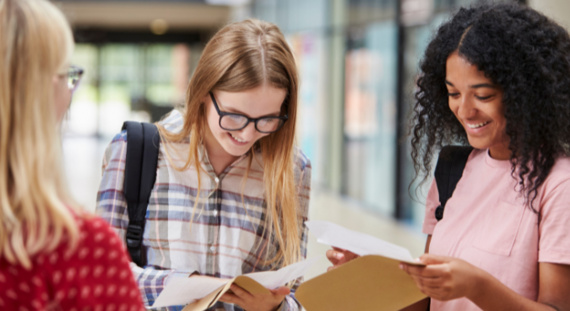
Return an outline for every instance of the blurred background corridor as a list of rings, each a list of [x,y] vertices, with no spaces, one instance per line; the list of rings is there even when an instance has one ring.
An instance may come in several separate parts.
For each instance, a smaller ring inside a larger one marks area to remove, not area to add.
[[[101,169],[102,155],[107,145],[125,120],[156,121],[176,106],[183,103],[187,86],[206,42],[220,28],[227,23],[253,17],[278,24],[296,54],[301,79],[299,124],[297,142],[311,161],[313,169],[310,218],[332,221],[351,229],[361,231],[409,248],[414,256],[422,255],[425,238],[421,231],[426,186],[416,192],[407,190],[414,176],[406,135],[407,131],[406,117],[413,102],[414,83],[420,59],[433,30],[459,7],[472,5],[476,0],[162,0],[54,0],[70,20],[77,44],[73,63],[85,69],[84,79],[74,95],[73,102],[63,127],[65,163],[69,181],[74,197],[88,210],[94,210]],[[570,0],[519,0],[551,17],[564,26],[570,25]],[[323,254],[327,247],[318,244],[311,235],[308,256]],[[308,278],[324,272],[327,265],[324,260],[308,274]]]

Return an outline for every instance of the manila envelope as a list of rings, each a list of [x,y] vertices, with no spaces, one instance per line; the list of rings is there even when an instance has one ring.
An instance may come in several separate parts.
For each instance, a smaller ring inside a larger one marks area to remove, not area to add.
[[[225,293],[230,290],[231,284],[235,284],[248,292],[253,294],[260,293],[268,293],[269,290],[257,282],[246,276],[238,276],[230,281],[226,284],[203,298],[192,303],[187,305],[182,311],[201,311],[205,310],[210,307],[217,302],[220,297]]]
[[[397,311],[427,297],[416,286],[412,278],[398,266],[401,261],[376,255],[366,255],[341,266],[333,270],[302,283],[295,293],[295,297],[307,311],[343,311],[348,310],[371,311]],[[423,264],[408,262],[411,264],[423,266]]]

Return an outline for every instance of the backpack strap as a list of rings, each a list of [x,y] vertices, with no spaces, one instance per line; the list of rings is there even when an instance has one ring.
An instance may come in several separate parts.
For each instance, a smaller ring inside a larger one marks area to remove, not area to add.
[[[160,139],[157,127],[153,124],[128,121],[123,124],[122,129],[127,131],[127,148],[123,190],[127,203],[129,222],[126,233],[126,245],[132,261],[139,266],[144,266],[143,259],[141,255],[142,239],[145,223],[145,218],[151,192],[155,182],[158,158]]]
[[[435,171],[435,177],[439,195],[440,206],[436,208],[435,216],[438,221],[442,219],[446,203],[453,193],[457,184],[461,178],[468,158],[473,148],[469,146],[444,146],[440,152]]]

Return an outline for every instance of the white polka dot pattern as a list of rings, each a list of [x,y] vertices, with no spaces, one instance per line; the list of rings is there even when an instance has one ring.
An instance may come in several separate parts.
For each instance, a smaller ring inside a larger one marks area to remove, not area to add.
[[[70,249],[64,241],[54,252],[39,255],[33,258],[33,265],[31,270],[26,270],[18,266],[12,266],[4,259],[0,259],[0,310],[28,311],[45,310],[96,311],[141,311],[145,310],[136,284],[129,267],[129,261],[121,242],[113,229],[103,221],[98,218],[89,216],[78,220],[80,241],[75,249]]]

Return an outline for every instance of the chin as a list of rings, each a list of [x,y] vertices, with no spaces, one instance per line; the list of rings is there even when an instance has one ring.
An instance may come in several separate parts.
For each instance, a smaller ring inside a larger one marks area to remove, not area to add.
[[[225,145],[227,146],[223,146],[225,151],[229,154],[236,157],[239,157],[243,155],[249,151],[251,147],[252,146],[247,146],[239,147],[231,145],[229,146]]]

